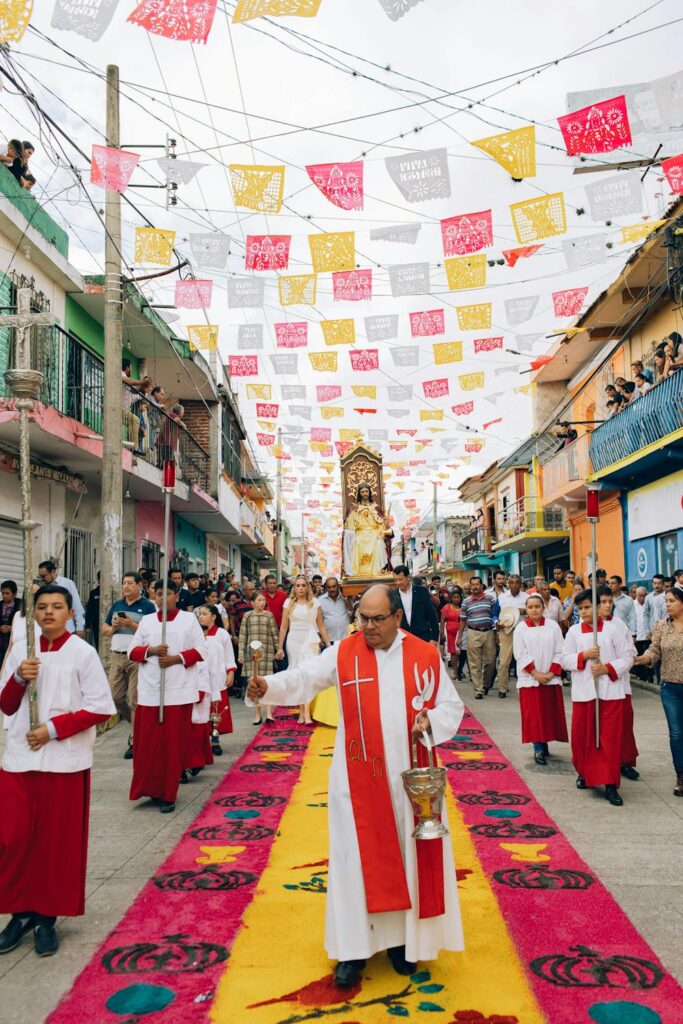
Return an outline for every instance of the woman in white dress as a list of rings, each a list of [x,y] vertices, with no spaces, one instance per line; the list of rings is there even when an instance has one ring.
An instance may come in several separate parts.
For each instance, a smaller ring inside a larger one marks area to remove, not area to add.
[[[285,637],[287,644],[287,657],[290,668],[295,668],[306,660],[319,654],[321,638],[325,647],[329,646],[330,641],[324,623],[321,610],[315,599],[311,586],[305,575],[299,574],[295,579],[290,597],[283,607],[283,613],[279,637],[279,649],[276,655],[276,660],[284,660]],[[309,704],[300,706],[299,724],[313,725]]]

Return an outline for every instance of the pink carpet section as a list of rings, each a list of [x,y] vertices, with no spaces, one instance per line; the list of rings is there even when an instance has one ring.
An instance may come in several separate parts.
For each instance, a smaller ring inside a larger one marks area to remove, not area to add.
[[[207,1020],[214,992],[245,911],[255,893],[283,814],[298,778],[312,731],[296,725],[296,717],[282,715],[273,727],[261,728],[238,762],[227,772],[173,851],[144,887],[45,1024],[128,1024],[132,1021],[164,1018],[176,1024],[202,1024]],[[156,1013],[168,1007],[168,1014]]]
[[[579,856],[474,716],[466,713],[457,737],[439,749],[449,782],[474,841],[479,859],[490,881],[510,933],[549,1024],[583,1024],[593,1020],[635,1024],[679,1024],[683,1019],[683,991],[586,863]],[[619,813],[606,805],[605,814]]]

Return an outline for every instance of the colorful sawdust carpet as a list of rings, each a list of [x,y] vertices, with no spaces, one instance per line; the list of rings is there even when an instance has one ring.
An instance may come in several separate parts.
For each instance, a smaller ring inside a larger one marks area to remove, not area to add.
[[[48,1024],[153,1024],[290,1024],[328,1020],[335,1024],[384,1024],[397,1017],[461,1024],[671,1024],[683,1020],[683,992],[471,714],[466,714],[459,734],[440,751],[449,779],[447,803],[458,874],[466,941],[464,953],[444,954],[409,978],[396,976],[383,954],[370,960],[356,989],[342,993],[331,984],[330,965],[322,947],[327,868],[327,777],[335,732],[320,726],[313,734],[281,716],[275,729],[261,732],[221,783],[164,864],[144,888],[48,1020]]]

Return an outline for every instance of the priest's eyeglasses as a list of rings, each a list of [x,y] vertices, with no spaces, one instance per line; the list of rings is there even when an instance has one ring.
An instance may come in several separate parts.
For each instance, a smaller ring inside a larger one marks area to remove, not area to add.
[[[361,626],[372,624],[380,625],[393,617],[393,613],[379,615],[369,616],[359,613],[357,617]]]

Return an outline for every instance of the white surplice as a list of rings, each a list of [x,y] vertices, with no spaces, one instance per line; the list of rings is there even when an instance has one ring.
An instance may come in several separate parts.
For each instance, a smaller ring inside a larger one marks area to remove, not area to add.
[[[363,876],[348,779],[344,719],[340,717],[330,772],[328,806],[330,852],[325,934],[325,947],[330,957],[337,960],[369,959],[374,953],[405,944],[407,961],[435,960],[441,950],[462,951],[464,942],[451,838],[442,841],[444,867],[445,915],[421,920],[418,913],[418,891],[413,811],[403,788],[401,772],[410,768],[410,742],[406,714],[402,644],[405,633],[401,630],[387,652],[375,649],[379,682],[380,709],[386,770],[412,905],[410,910],[371,914],[367,911]],[[260,703],[293,706],[310,702],[316,694],[331,685],[339,685],[337,662],[341,645],[335,645],[296,668],[266,677],[268,688]],[[435,745],[451,739],[459,726],[465,709],[442,662],[434,709],[428,712]],[[441,819],[448,826],[445,809]]]

